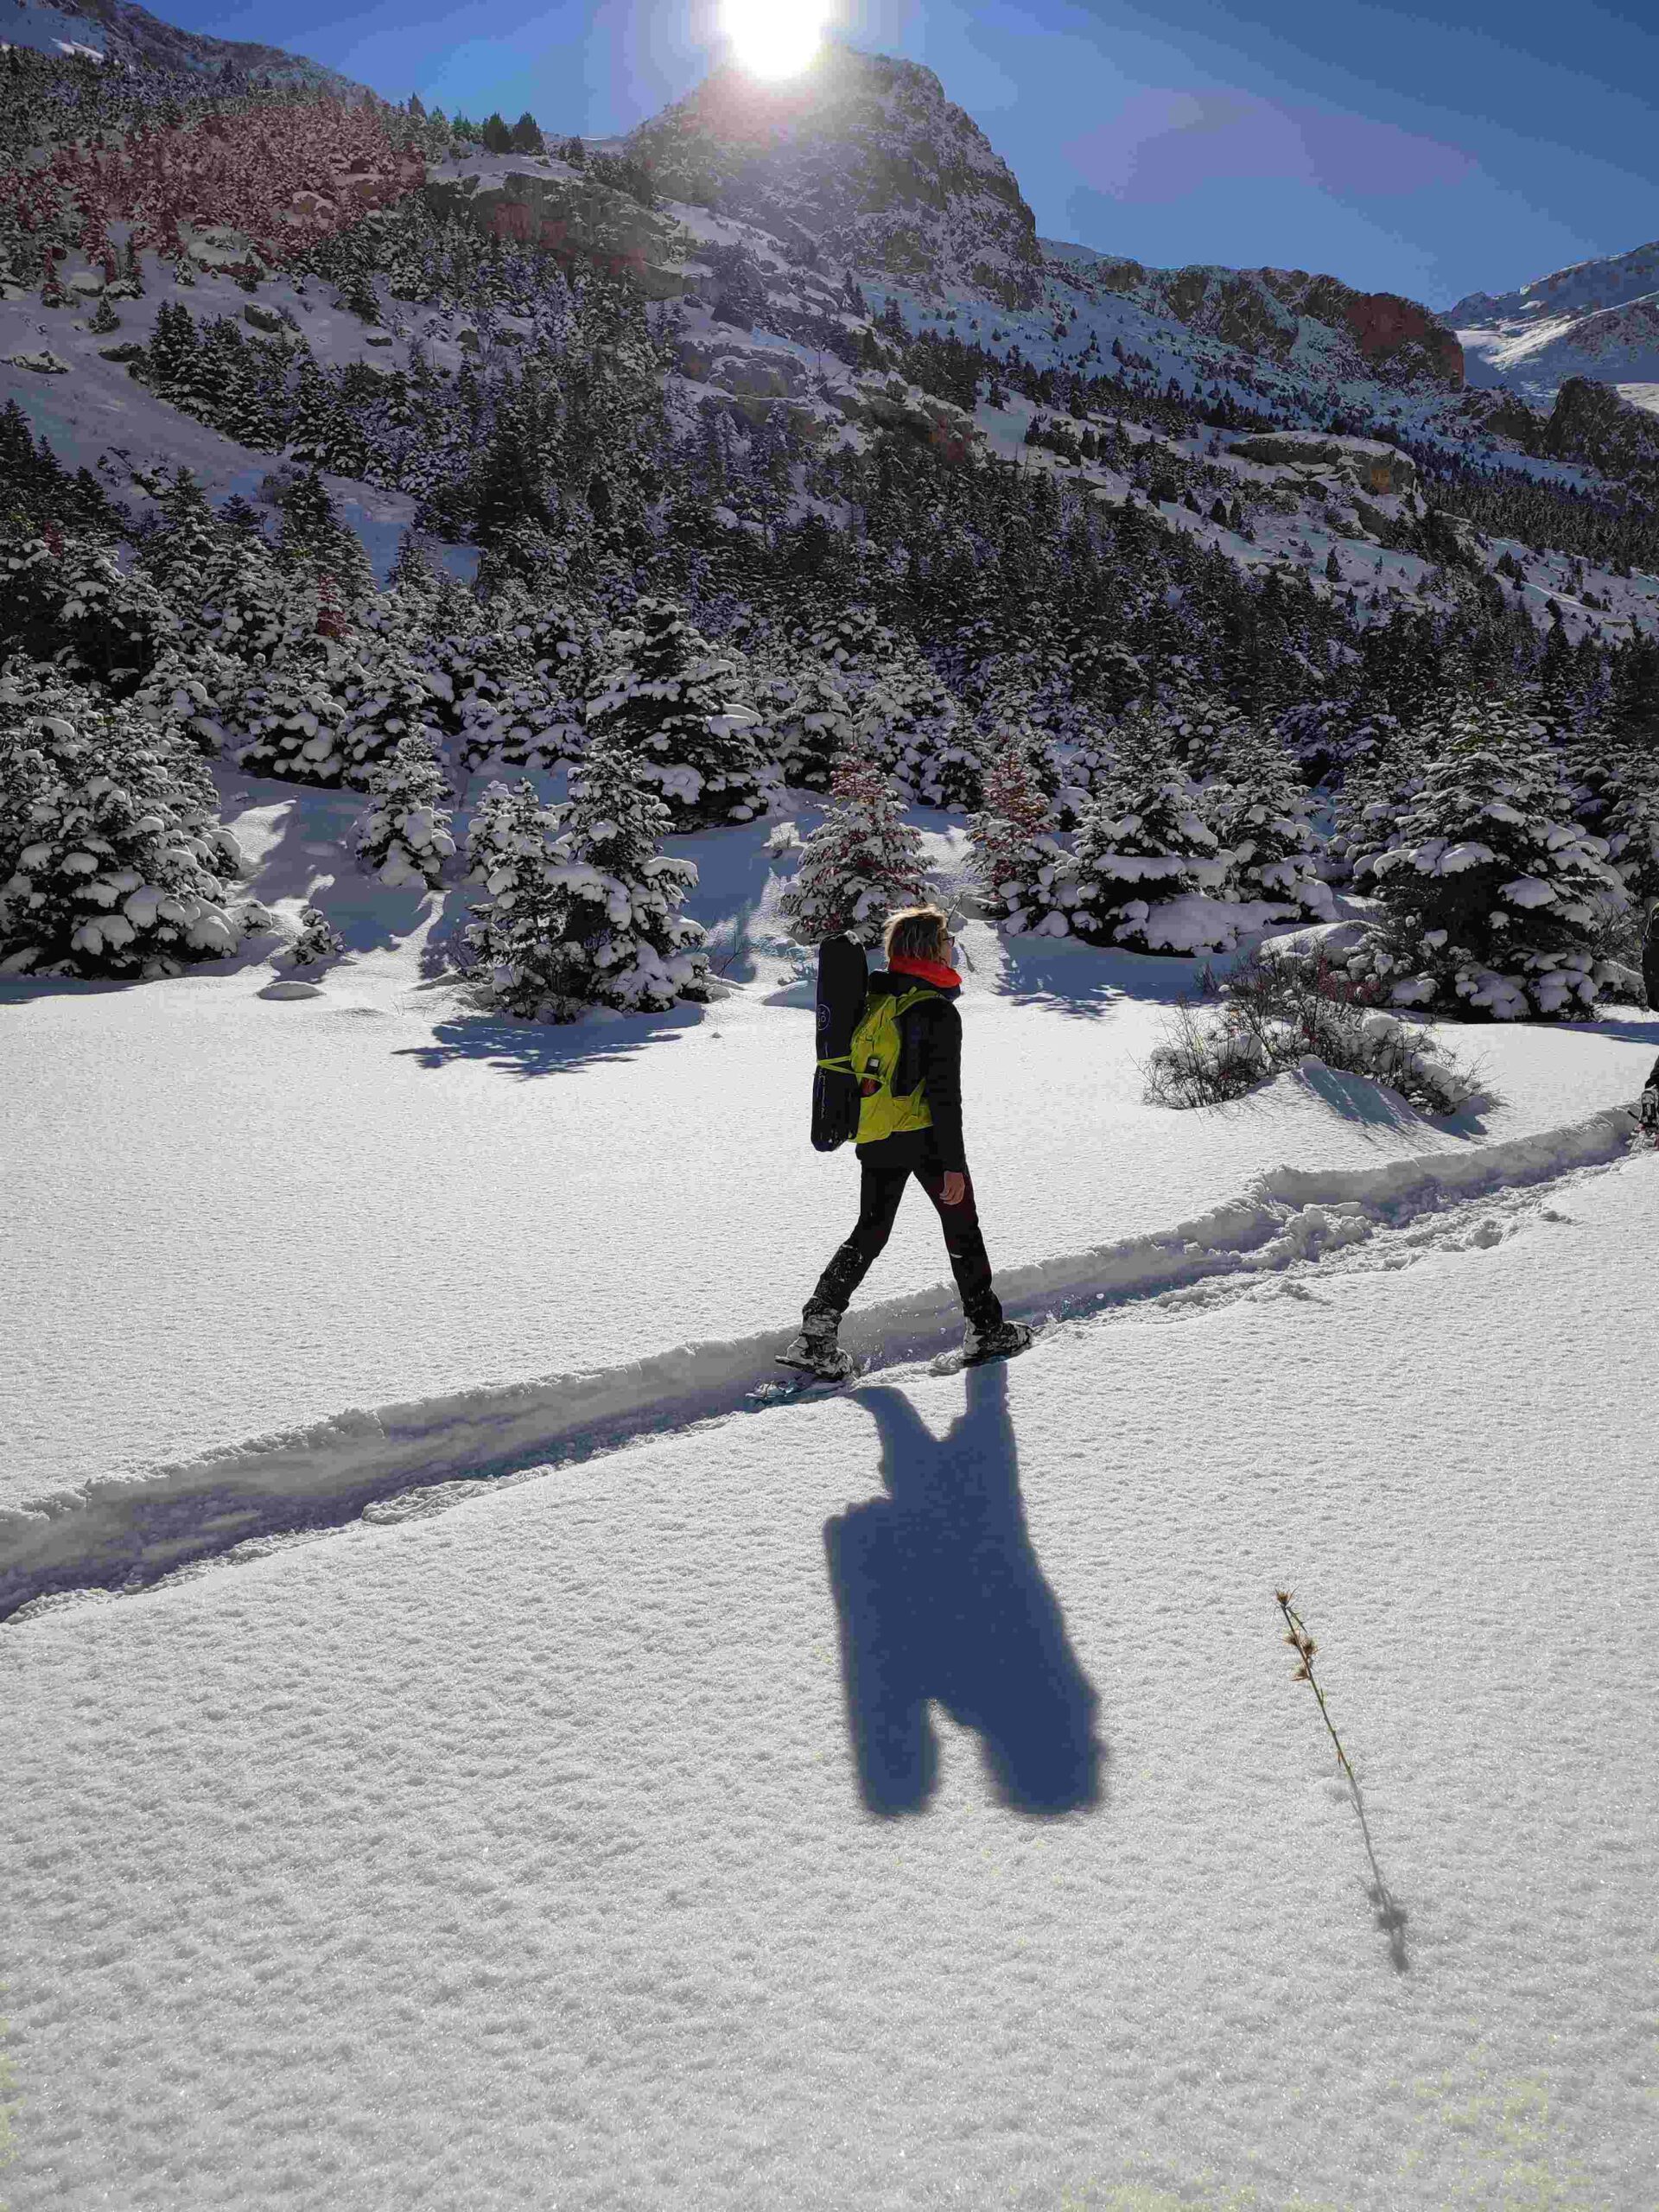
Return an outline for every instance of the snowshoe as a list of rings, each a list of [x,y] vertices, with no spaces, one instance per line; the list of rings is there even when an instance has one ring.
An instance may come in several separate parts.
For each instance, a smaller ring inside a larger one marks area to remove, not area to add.
[[[777,1363],[827,1382],[842,1382],[855,1370],[852,1357],[839,1346],[837,1338],[840,1314],[832,1308],[810,1305],[804,1310],[802,1330],[777,1357]]]
[[[790,1368],[823,1382],[840,1382],[853,1375],[855,1365],[852,1357],[833,1340],[798,1334],[776,1358],[775,1363]]]
[[[1018,1355],[1031,1345],[1035,1333],[1031,1325],[1005,1320],[984,1326],[969,1322],[964,1334],[960,1357],[963,1365],[972,1365]]]

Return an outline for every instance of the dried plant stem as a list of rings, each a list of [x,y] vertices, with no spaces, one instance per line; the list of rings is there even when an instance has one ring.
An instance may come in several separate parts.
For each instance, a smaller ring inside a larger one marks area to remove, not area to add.
[[[1368,1892],[1379,1926],[1389,1936],[1391,1957],[1397,1970],[1406,1967],[1403,1933],[1407,1916],[1388,1886],[1377,1860],[1358,1777],[1334,1724],[1313,1664],[1317,1647],[1293,1603],[1290,1592],[1278,1590],[1274,1598],[1287,1626],[1284,1641],[1296,1652],[1299,1662],[1292,1680],[1306,1681],[1313,1693],[1343,1772],[1361,1828],[1362,1835],[1373,1879]]]

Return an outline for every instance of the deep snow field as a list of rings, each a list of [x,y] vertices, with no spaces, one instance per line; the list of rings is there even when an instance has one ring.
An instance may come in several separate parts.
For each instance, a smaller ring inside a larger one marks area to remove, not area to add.
[[[963,931],[969,1150],[1009,1307],[1054,1322],[1011,1368],[936,1372],[955,1320],[931,1208],[912,1201],[846,1333],[868,1370],[845,1394],[790,1397],[771,1357],[853,1211],[854,1164],[806,1144],[811,1014],[778,924],[764,830],[687,841],[731,994],[705,1009],[548,1030],[477,1016],[439,970],[456,910],[355,879],[339,842],[359,802],[228,777],[226,812],[280,913],[314,897],[353,948],[311,998],[275,997],[261,958],[142,988],[0,985],[0,1585],[22,1609],[0,1629],[0,2001],[16,2090],[10,2208],[756,2207],[1651,2208],[1659,2199],[1651,1929],[1659,1842],[1655,1759],[1652,1277],[1659,1173],[1622,1117],[1659,1045],[1659,1020],[1621,1008],[1596,1027],[1448,1032],[1497,1099],[1434,1123],[1365,1082],[1310,1070],[1230,1109],[1178,1115],[1141,1103],[1142,1064],[1192,967]],[[1296,1592],[1401,1924],[1378,1926],[1362,1829],[1273,1600]],[[941,892],[960,894],[961,829],[925,817]]]

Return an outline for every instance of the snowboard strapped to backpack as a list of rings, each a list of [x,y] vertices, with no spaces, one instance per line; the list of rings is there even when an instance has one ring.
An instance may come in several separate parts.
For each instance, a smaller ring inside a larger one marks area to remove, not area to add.
[[[855,1135],[860,1118],[860,1096],[850,1057],[853,1033],[864,1008],[868,979],[865,950],[845,936],[827,939],[819,945],[817,982],[817,1059],[812,1098],[810,1141],[818,1151],[830,1152]]]

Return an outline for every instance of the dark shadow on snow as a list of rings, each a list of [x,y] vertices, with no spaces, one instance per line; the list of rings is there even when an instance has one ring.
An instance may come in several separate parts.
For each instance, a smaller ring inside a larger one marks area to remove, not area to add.
[[[437,1071],[463,1060],[485,1061],[523,1079],[570,1072],[601,1061],[629,1058],[656,1043],[671,1041],[703,1019],[704,1007],[682,1005],[662,1014],[606,1019],[592,1014],[575,1024],[554,1025],[505,1019],[499,1015],[457,1016],[435,1024],[431,1044],[400,1048],[393,1056],[410,1058],[422,1069]]]
[[[1205,967],[1220,969],[1230,963],[1224,956],[1201,959],[1138,954],[1090,946],[1075,939],[1031,936],[1001,938],[1005,963],[998,991],[1022,1004],[1034,1004],[1083,1019],[1109,1016],[1124,1000],[1173,1004],[1194,997]]]
[[[1022,1811],[1053,1815],[1097,1803],[1105,1754],[1094,1730],[1097,1698],[1070,1645],[1059,1605],[1042,1575],[1025,1522],[1003,1365],[968,1370],[966,1409],[945,1437],[936,1440],[901,1389],[876,1387],[855,1393],[879,1424],[888,1498],[855,1505],[826,1522],[823,1539],[840,1620],[845,1694],[861,1794],[869,1810],[887,1816],[924,1810],[938,1783],[938,1748],[927,1707],[931,1699],[980,1737],[986,1765],[1003,1802]]]
[[[1373,1128],[1408,1133],[1430,1128],[1476,1141],[1488,1135],[1482,1110],[1486,1103],[1480,1093],[1458,1112],[1428,1116],[1377,1079],[1327,1067],[1302,1071],[1300,1078],[1326,1105],[1346,1120]]]
[[[1659,1014],[1643,1019],[1638,1013],[1624,1016],[1598,1020],[1561,1022],[1554,1026],[1575,1034],[1603,1037],[1648,1046],[1659,1052]]]

